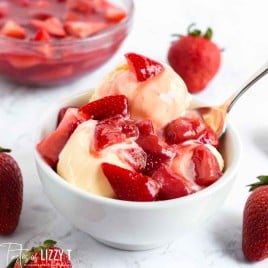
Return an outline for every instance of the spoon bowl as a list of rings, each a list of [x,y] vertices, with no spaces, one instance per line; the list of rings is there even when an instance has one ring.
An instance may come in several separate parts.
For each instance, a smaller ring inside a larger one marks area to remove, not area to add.
[[[247,90],[268,73],[268,62],[259,70],[258,70],[246,84],[244,87],[230,97],[222,104],[218,106],[212,106],[198,107],[195,109],[206,124],[212,128],[214,130],[218,137],[221,137],[224,132],[225,132],[226,126],[226,121],[227,115],[232,108],[233,106],[236,102]]]

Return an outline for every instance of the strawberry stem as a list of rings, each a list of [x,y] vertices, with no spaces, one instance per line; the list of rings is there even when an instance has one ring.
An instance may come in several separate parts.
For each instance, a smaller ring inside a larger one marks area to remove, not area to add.
[[[0,153],[6,152],[7,153],[11,152],[11,150],[7,148],[0,147]]]
[[[268,185],[268,175],[261,175],[256,178],[260,181],[247,185],[247,186],[251,187],[249,189],[249,191],[253,191],[257,188],[261,186]]]
[[[192,29],[192,27],[196,24],[194,23],[193,23],[188,26],[187,31],[188,35],[194,36],[196,37],[200,36],[204,37],[204,38],[209,40],[212,39],[213,32],[211,28],[209,26],[206,31],[202,36],[202,31],[198,29]]]

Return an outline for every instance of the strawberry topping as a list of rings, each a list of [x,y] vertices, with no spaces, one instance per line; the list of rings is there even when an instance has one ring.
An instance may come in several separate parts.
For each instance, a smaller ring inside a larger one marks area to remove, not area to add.
[[[144,56],[134,53],[126,53],[125,56],[127,60],[130,70],[132,70],[135,74],[138,81],[141,82],[146,81],[146,80],[155,76],[162,72],[164,69],[163,65],[160,63]]]
[[[86,118],[90,119],[101,120],[118,115],[126,116],[129,114],[127,98],[123,95],[114,95],[112,96],[108,96],[86,104],[79,108],[79,112],[83,114]]]
[[[156,200],[158,192],[160,187],[158,183],[153,179],[138,172],[125,169],[115,165],[107,163],[102,163],[102,168],[103,172],[107,178],[116,194],[118,199],[130,201],[152,201]]]

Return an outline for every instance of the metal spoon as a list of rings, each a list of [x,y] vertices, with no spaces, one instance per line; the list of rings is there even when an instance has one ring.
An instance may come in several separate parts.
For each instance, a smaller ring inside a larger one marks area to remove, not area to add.
[[[226,124],[227,113],[232,109],[234,105],[241,96],[253,85],[264,76],[268,73],[268,61],[261,69],[256,72],[245,86],[230,97],[222,104],[218,106],[214,106],[198,107],[195,109],[203,119],[205,123],[211,127],[216,133],[218,137],[222,137],[220,136],[225,132]]]

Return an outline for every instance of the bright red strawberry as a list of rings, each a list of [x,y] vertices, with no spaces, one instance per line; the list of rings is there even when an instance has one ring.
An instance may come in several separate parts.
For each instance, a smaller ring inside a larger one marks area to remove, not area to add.
[[[201,31],[196,29],[191,30],[192,23],[188,29],[188,34],[181,37],[177,40],[172,43],[168,51],[168,61],[171,66],[182,78],[186,84],[189,92],[194,93],[198,92],[204,89],[214,76],[215,76],[219,69],[221,60],[221,52],[217,45],[211,40],[212,36],[212,31],[209,27],[205,34],[201,35]]]
[[[128,138],[132,138],[136,139],[138,136],[139,132],[137,127],[134,122],[130,120],[126,120],[126,119],[119,115],[114,117],[99,121],[96,126],[95,129],[95,142],[94,142],[96,151],[97,150],[101,150],[105,148],[114,144],[123,142]]]
[[[151,120],[147,119],[143,119],[143,120],[136,121],[136,124],[139,130],[139,133],[142,135],[146,135],[153,134],[154,132],[154,130],[153,125]]]
[[[1,191],[0,198],[0,235],[8,235],[14,232],[19,222],[22,207],[23,197],[23,180],[22,176],[21,171],[15,159],[6,153],[11,151],[0,147],[0,187]]]
[[[29,250],[25,252],[18,257],[13,259],[7,268],[43,268],[47,267],[62,268],[72,268],[71,260],[69,255],[60,248],[55,246],[56,242],[52,240],[46,240],[42,245],[37,247],[33,247]]]
[[[38,30],[44,30],[51,35],[58,37],[62,37],[66,36],[66,32],[65,31],[62,23],[58,18],[54,17],[50,17],[44,20],[32,19],[30,22],[31,25]]]
[[[37,149],[40,154],[47,163],[49,165],[53,168],[57,168],[56,167],[58,161],[58,157],[61,151],[68,140],[70,136],[76,128],[80,123],[86,120],[83,116],[79,113],[77,108],[70,108],[65,112],[64,116],[55,130],[37,144]]]
[[[102,168],[103,172],[107,178],[116,194],[118,199],[129,201],[152,201],[156,200],[157,196],[160,186],[156,181],[149,177],[141,174],[135,171],[128,170],[112,164],[106,163],[102,163]]]
[[[250,191],[253,191],[248,198],[245,205],[243,215],[242,245],[242,249],[245,257],[250,261],[260,261],[268,257],[268,176],[259,176],[258,178],[260,181],[251,185]]]
[[[200,145],[195,148],[194,148],[193,152],[192,159],[194,163],[196,175],[195,178],[195,182],[201,186],[208,186],[216,181],[222,174],[217,158],[214,155],[205,145]]]
[[[0,31],[0,34],[3,36],[13,38],[24,39],[26,36],[26,32],[24,28],[19,25],[19,24],[12,20],[9,20],[5,22],[5,23],[2,27]]]
[[[100,120],[106,119],[117,115],[127,116],[129,114],[127,98],[123,95],[110,95],[112,96],[107,96],[97,100],[88,103],[84,105],[79,108],[79,112],[89,119]]]
[[[165,200],[177,198],[187,195],[188,195],[188,191],[186,187],[183,182],[183,178],[176,174],[176,175],[173,174],[163,165],[155,171],[155,172],[150,176],[159,183],[160,187],[158,198],[160,200]]]
[[[125,56],[127,60],[130,70],[131,70],[135,73],[136,77],[139,82],[146,81],[146,80],[155,76],[162,72],[164,68],[162,64],[144,56],[134,53],[126,53]]]
[[[197,139],[200,135],[206,128],[206,125],[197,117],[187,117],[181,116],[167,124],[167,125],[164,130],[165,139],[170,143],[173,144],[178,144],[183,142],[187,140]]]

